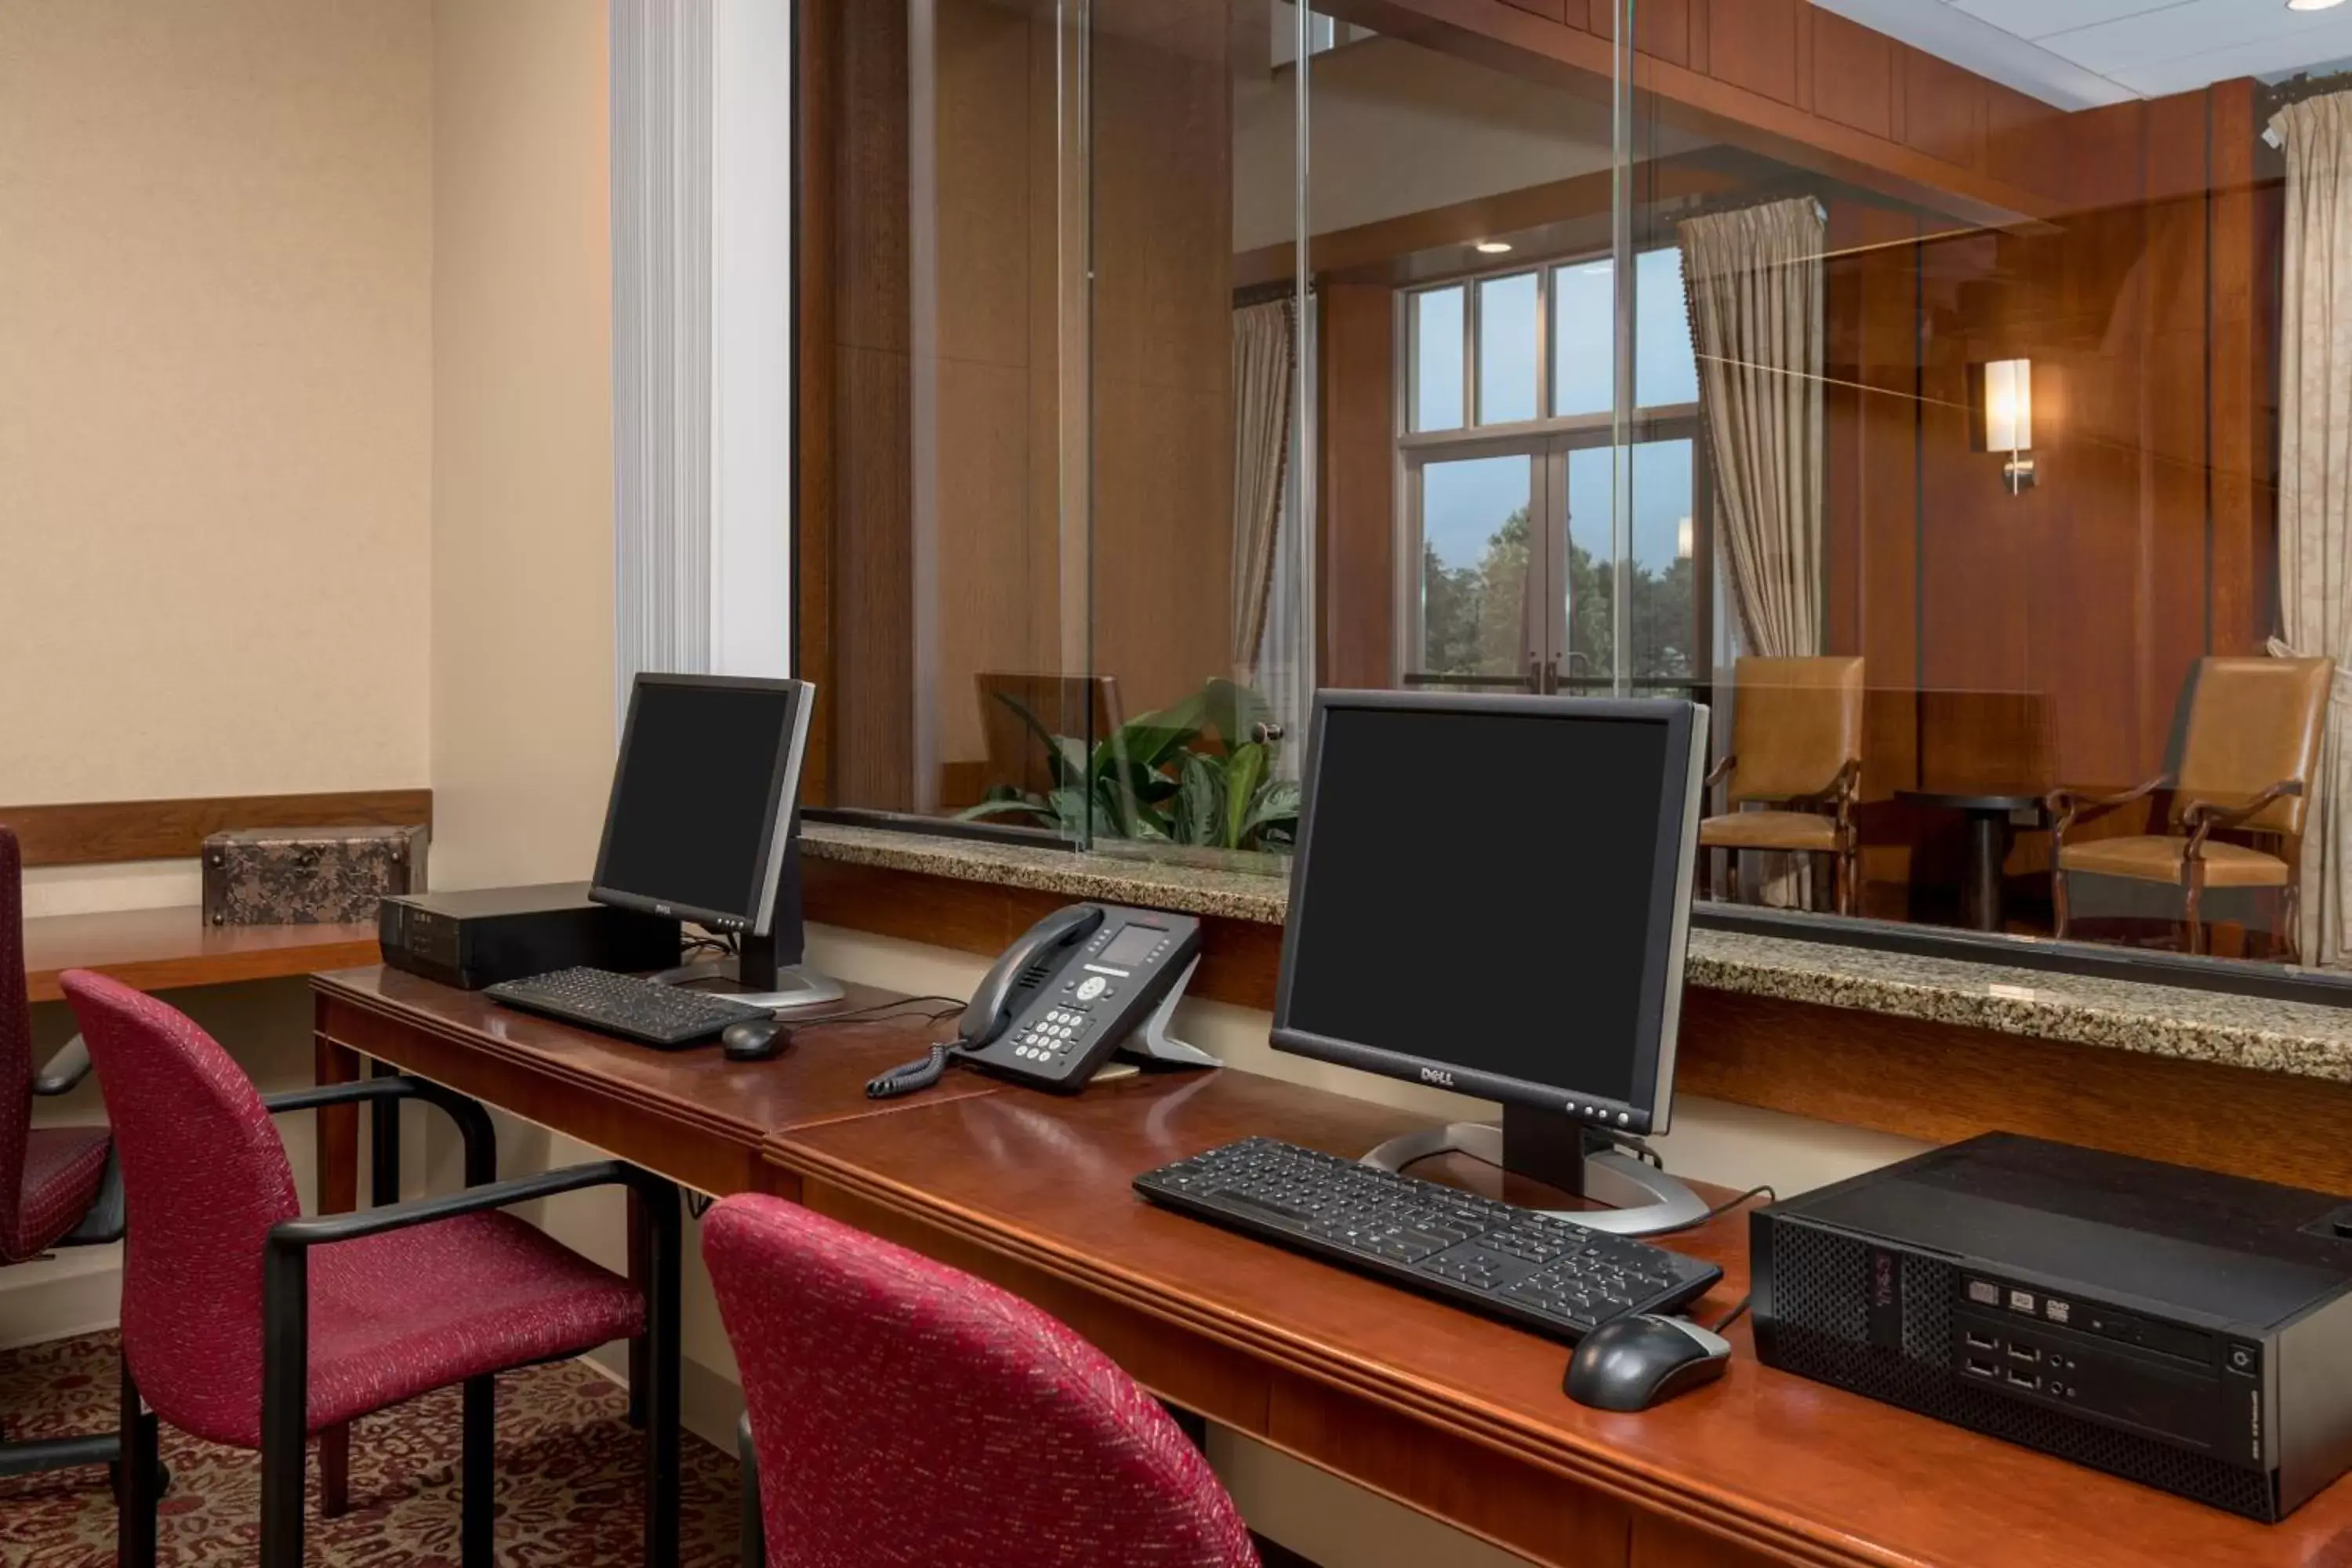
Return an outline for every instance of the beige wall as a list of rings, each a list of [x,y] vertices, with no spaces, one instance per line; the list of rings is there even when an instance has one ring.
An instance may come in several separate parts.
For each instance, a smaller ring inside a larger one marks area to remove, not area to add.
[[[427,0],[0,0],[0,804],[418,785],[427,780],[427,565],[431,449],[432,46]]]
[[[586,878],[592,868],[615,737],[606,11],[600,0],[440,0],[433,8],[435,79],[431,710],[436,884],[450,888]]]

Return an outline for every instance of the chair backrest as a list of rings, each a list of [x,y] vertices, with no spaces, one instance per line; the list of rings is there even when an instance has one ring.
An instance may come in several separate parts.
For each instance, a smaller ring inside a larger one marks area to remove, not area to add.
[[[1861,657],[1778,658],[1744,657],[1736,661],[1733,748],[1737,760],[1728,786],[1733,802],[1785,800],[1827,790],[1846,764],[1862,754],[1864,661]]]
[[[1116,678],[981,671],[973,676],[986,753],[986,784],[1009,784],[1040,795],[1055,787],[1044,743],[1010,703],[1018,702],[1050,733],[1085,740],[1085,726],[1090,720],[1093,738],[1098,742],[1124,723]]]
[[[1150,1397],[1097,1351],[1053,1319],[991,1285],[779,1199],[748,1194],[718,1204],[703,1224],[703,1248],[742,1378],[757,1448],[770,1563],[801,1568],[850,1568],[874,1563],[937,1563],[980,1568],[1119,1563],[1124,1568],[1231,1568],[1258,1562],[1244,1526],[1203,1458]]]
[[[2333,661],[2326,658],[2291,658],[2215,657],[2200,660],[2183,745],[2177,798],[2181,806],[2200,800],[2226,805],[2242,802],[2289,778],[2303,783],[2303,794],[2279,798],[2242,826],[2245,831],[2302,834],[2315,777],[2333,674]]]
[[[21,850],[14,831],[0,826],[0,1257],[4,1257],[18,1237],[24,1167],[31,1114],[32,1051],[31,1023],[22,919]]]
[[[166,1422],[209,1440],[249,1447],[257,1444],[260,1408],[263,1247],[270,1227],[299,1214],[296,1190],[282,1143],[257,1092],[242,1070],[204,1030],[174,1008],[102,975],[73,970],[61,982],[87,1040],[111,1122],[130,1217],[121,1310],[123,1351],[145,1397]]]

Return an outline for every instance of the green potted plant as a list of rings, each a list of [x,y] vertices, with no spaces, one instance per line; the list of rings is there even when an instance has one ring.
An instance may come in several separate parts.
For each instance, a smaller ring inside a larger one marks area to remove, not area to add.
[[[997,693],[1044,747],[1053,787],[1044,795],[1003,784],[992,786],[987,799],[958,814],[962,820],[1021,821],[1077,836],[1124,837],[1210,849],[1287,852],[1295,840],[1300,794],[1297,781],[1278,777],[1279,741],[1257,739],[1271,712],[1261,693],[1229,679],[1211,679],[1199,693],[1162,710],[1137,717],[1087,748],[1080,739],[1054,733],[1018,699]]]

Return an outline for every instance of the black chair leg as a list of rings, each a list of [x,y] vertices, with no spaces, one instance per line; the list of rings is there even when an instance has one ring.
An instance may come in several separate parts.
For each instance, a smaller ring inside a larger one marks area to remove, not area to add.
[[[486,1375],[467,1380],[463,1386],[461,1505],[461,1563],[464,1568],[491,1568],[494,1559],[495,1473],[495,1377]]]
[[[679,1550],[681,1501],[680,1379],[681,1375],[680,1279],[682,1220],[675,1190],[665,1190],[659,1197],[644,1201],[647,1266],[645,1280],[646,1301],[645,1427],[646,1473],[646,1478],[645,1561],[648,1568],[677,1568]]]
[[[308,1298],[307,1257],[300,1248],[271,1242],[264,1256],[263,1385],[260,1426],[260,1568],[302,1568],[304,1558],[304,1518],[308,1424]]]
[[[121,1456],[117,1468],[118,1568],[154,1568],[157,1559],[157,1510],[162,1477],[159,1455],[160,1429],[157,1416],[146,1411],[126,1360],[121,1374],[121,1396],[120,1413]]]
[[[739,1421],[738,1443],[741,1492],[741,1509],[739,1552],[740,1568],[765,1568],[766,1559],[763,1515],[760,1490],[759,1464],[748,1411]]]

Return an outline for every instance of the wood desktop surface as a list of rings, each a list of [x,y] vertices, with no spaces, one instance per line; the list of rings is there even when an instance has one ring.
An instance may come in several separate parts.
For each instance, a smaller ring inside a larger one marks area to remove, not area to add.
[[[1065,1319],[1163,1396],[1544,1563],[1670,1568],[1724,1563],[2011,1565],[2280,1564],[2352,1561],[2352,1488],[2340,1483],[2278,1526],[2264,1526],[1757,1364],[1746,1321],[1730,1331],[1736,1354],[1726,1379],[1636,1415],[1589,1411],[1561,1394],[1567,1346],[1145,1203],[1128,1185],[1136,1173],[1252,1133],[1352,1155],[1423,1120],[1365,1102],[1230,1070],[1099,1085],[1073,1100],[1026,1090],[912,1102],[903,1113],[786,1130],[768,1139],[767,1153],[811,1206],[999,1281]],[[1723,1266],[1727,1278],[1691,1314],[1710,1322],[1738,1301],[1748,1284],[1744,1211],[1665,1243]],[[1415,1170],[1519,1202],[1546,1203],[1545,1190],[1453,1156]]]
[[[30,999],[37,1004],[60,998],[59,974],[79,967],[102,972],[126,984],[147,991],[293,976],[368,962],[379,952],[374,923],[213,926],[196,906],[181,907],[32,918],[23,921]]]
[[[462,991],[377,963],[314,976],[319,1078],[323,1083],[355,1077],[362,1056],[412,1071],[715,1195],[745,1190],[761,1178],[760,1145],[772,1131],[886,1110],[864,1096],[866,1080],[920,1054],[927,1041],[953,1035],[954,1018],[905,1017],[885,1023],[824,1022],[828,1016],[898,1002],[894,994],[853,987],[842,1005],[795,1025],[805,1032],[779,1057],[764,1063],[729,1062],[714,1042],[674,1051],[659,1049],[501,1006],[479,992]],[[334,1135],[321,1138],[323,1191],[350,1206],[357,1120],[348,1111],[326,1116]],[[1001,1086],[961,1073],[933,1092],[954,1098],[993,1093]]]

